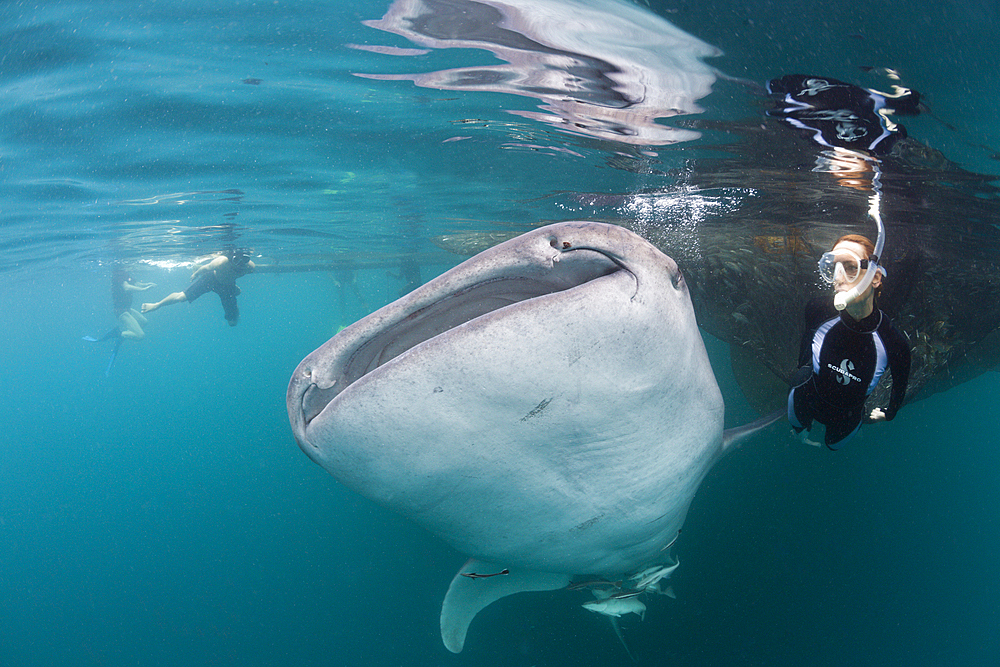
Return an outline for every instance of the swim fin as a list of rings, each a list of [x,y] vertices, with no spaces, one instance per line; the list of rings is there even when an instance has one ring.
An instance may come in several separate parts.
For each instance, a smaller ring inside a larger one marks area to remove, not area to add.
[[[116,326],[111,329],[99,339],[92,336],[83,336],[82,340],[90,342],[99,342],[111,339],[116,339],[121,340],[122,335],[121,328]]]
[[[120,335],[115,341],[112,350],[111,354],[105,373],[105,377],[109,376],[111,371],[114,364],[123,340],[124,340]]]

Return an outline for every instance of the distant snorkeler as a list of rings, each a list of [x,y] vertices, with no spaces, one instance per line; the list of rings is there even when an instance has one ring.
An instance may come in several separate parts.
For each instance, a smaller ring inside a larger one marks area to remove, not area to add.
[[[111,284],[111,291],[114,310],[120,325],[121,337],[133,340],[141,340],[145,335],[141,325],[146,323],[146,318],[139,312],[132,307],[133,301],[133,293],[137,291],[145,291],[157,285],[153,283],[147,283],[135,282],[127,271],[120,267],[112,269]]]
[[[835,451],[856,434],[863,422],[891,421],[904,402],[911,364],[911,352],[906,338],[877,306],[877,298],[886,274],[874,255],[875,247],[868,238],[858,235],[848,235],[840,238],[820,260],[820,275],[834,287],[837,293],[857,294],[838,312],[830,295],[818,297],[807,304],[805,314],[805,330],[800,343],[799,370],[794,376],[787,402],[788,419],[796,432],[809,444],[820,445],[806,438],[815,421],[825,425],[825,445]],[[887,369],[892,373],[892,389],[888,407],[873,409],[865,415],[865,402]],[[867,286],[869,263],[875,271]]]
[[[142,303],[141,313],[149,313],[162,307],[186,301],[191,303],[209,291],[215,292],[220,298],[226,320],[230,326],[237,326],[239,319],[239,311],[237,298],[242,292],[236,284],[237,279],[255,270],[255,265],[251,258],[253,250],[244,248],[228,248],[213,257],[210,261],[197,267],[191,277],[191,283],[184,291],[172,293],[155,303]]]
[[[767,92],[775,99],[775,108],[767,112],[769,116],[778,118],[792,126],[809,132],[813,140],[822,145],[863,151],[877,156],[888,155],[895,143],[907,136],[905,128],[889,119],[889,114],[914,115],[921,112],[920,93],[895,85],[895,92],[890,94],[863,88],[831,78],[795,74],[772,79],[766,83]]]
[[[117,266],[112,269],[111,276],[111,289],[113,308],[119,324],[111,329],[101,337],[84,336],[83,340],[90,342],[99,342],[107,340],[115,340],[105,374],[106,378],[110,373],[113,367],[123,339],[140,340],[146,336],[141,325],[146,323],[146,318],[132,307],[133,297],[133,292],[146,290],[155,287],[154,283],[134,282],[130,274],[123,268]]]

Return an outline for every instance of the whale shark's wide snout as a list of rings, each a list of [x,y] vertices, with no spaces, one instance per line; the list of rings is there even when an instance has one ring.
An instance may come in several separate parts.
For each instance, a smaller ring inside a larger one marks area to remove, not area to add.
[[[648,246],[647,256],[636,256],[636,237],[632,233],[617,226],[600,223],[568,222],[543,227],[494,247],[470,259],[405,296],[348,327],[304,359],[293,374],[287,393],[287,408],[298,444],[310,457],[317,459],[319,446],[311,436],[310,425],[323,413],[331,417],[340,394],[406,353],[418,354],[420,346],[433,339],[457,335],[465,327],[474,327],[503,318],[507,307],[533,300],[571,292],[599,280],[616,284],[623,300],[641,298],[646,283],[670,285],[686,299],[687,295],[681,274],[673,260]]]
[[[687,289],[675,262],[637,235],[619,226],[571,221],[540,228],[489,249],[340,332],[303,360],[292,376],[287,395],[290,420],[299,447],[343,485],[414,520],[458,550],[483,561],[540,572],[620,576],[662,558],[665,545],[675,539],[695,489],[722,447],[723,402],[705,351]]]

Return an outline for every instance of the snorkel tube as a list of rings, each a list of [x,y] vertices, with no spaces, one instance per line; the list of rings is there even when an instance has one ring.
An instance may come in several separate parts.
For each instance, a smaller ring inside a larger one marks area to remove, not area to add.
[[[880,268],[878,263],[882,255],[885,238],[884,228],[880,213],[881,194],[880,189],[880,170],[878,166],[878,162],[873,160],[874,164],[873,192],[869,199],[869,216],[874,219],[878,230],[878,235],[873,255],[869,258],[869,262],[864,275],[859,283],[849,290],[836,293],[834,300],[834,305],[837,311],[843,311],[847,306],[860,298],[867,290]]]

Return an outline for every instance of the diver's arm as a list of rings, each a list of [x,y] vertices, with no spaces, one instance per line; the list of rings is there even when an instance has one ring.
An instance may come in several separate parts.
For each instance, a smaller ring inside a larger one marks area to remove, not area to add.
[[[213,271],[228,262],[228,258],[223,255],[219,255],[209,262],[200,266],[192,273],[191,280],[194,280],[197,276],[206,271],[213,270]]]
[[[889,405],[885,410],[885,420],[892,420],[895,416],[898,409],[902,407],[906,394],[911,365],[911,352],[907,340],[894,325],[890,324],[893,341],[893,350],[889,355],[889,364],[892,375],[892,388]]]
[[[911,352],[907,340],[894,325],[890,323],[887,340],[889,366],[892,376],[892,387],[888,408],[874,408],[869,415],[870,421],[891,421],[904,403],[911,366]]]
[[[834,315],[827,311],[833,311],[831,299],[821,297],[809,301],[805,307],[804,328],[800,343],[800,347],[798,363],[799,368],[806,366],[812,369],[812,344],[816,331],[820,325]]]
[[[798,368],[811,367],[811,363],[812,349],[811,350],[812,339],[816,329],[810,329],[807,327],[804,331],[800,341],[800,350],[798,360]]]

